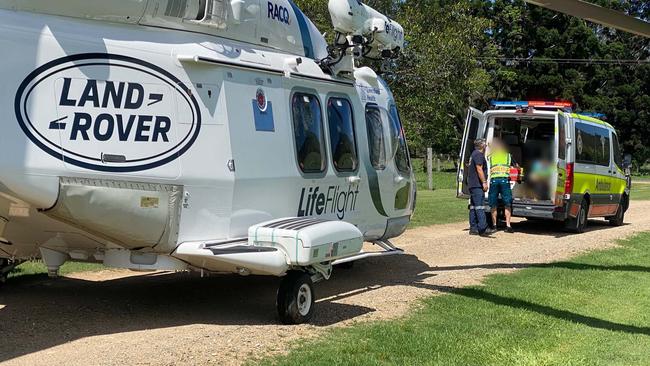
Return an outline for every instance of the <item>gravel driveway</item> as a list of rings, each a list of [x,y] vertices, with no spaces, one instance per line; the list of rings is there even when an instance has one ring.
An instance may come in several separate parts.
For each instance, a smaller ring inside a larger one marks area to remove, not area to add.
[[[151,365],[198,364],[239,365],[248,359],[283,352],[298,339],[315,336],[331,327],[343,326],[362,321],[392,318],[406,314],[419,298],[440,293],[441,289],[480,283],[482,278],[491,273],[512,271],[530,264],[565,259],[587,250],[613,246],[615,239],[627,237],[636,232],[650,230],[650,202],[632,202],[625,227],[612,228],[599,221],[592,221],[589,231],[582,235],[569,235],[561,232],[561,226],[551,223],[521,221],[515,224],[516,234],[499,233],[492,239],[469,237],[464,223],[436,226],[411,230],[394,242],[406,250],[406,255],[371,259],[358,263],[351,269],[338,269],[330,281],[316,284],[319,299],[313,325],[281,326],[276,322],[274,302],[278,279],[259,277],[220,277],[202,278],[184,273],[173,274],[163,273],[144,274],[125,271],[110,271],[76,274],[57,280],[39,279],[21,280],[0,290],[0,362],[7,365]]]

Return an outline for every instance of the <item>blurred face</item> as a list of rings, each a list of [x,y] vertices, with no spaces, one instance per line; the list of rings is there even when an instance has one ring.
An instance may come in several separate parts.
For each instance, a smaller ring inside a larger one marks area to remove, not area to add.
[[[480,143],[476,145],[475,144],[475,148],[480,151],[483,152],[484,152],[486,146],[485,143]]]

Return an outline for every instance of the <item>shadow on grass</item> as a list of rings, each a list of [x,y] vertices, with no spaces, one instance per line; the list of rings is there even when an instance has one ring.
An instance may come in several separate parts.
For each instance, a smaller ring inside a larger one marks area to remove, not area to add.
[[[478,288],[459,288],[443,286],[432,286],[435,290],[445,293],[453,294],[477,300],[487,301],[494,304],[537,313],[543,315],[550,316],[559,319],[588,326],[588,327],[612,331],[623,332],[633,334],[650,335],[650,328],[618,323],[602,319],[555,308],[519,299],[506,297],[494,294]]]
[[[19,285],[25,285],[34,284],[45,281],[49,279],[47,273],[34,273],[24,274],[12,272],[11,276],[8,280],[12,286]]]
[[[452,271],[458,271],[476,269],[514,269],[537,268],[559,268],[575,270],[617,271],[630,272],[645,272],[650,273],[650,267],[634,265],[598,265],[570,262],[556,262],[554,263],[496,263],[488,264],[466,265],[452,266],[434,267],[430,270],[435,272]]]

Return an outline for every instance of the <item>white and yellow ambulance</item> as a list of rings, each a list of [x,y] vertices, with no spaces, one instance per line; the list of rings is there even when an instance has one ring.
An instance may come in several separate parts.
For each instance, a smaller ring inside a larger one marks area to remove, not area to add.
[[[462,143],[458,173],[458,197],[467,199],[469,192],[466,182],[468,162],[476,139],[483,138],[489,143],[499,138],[508,148],[513,160],[519,168],[521,175],[511,179],[513,195],[512,211],[513,216],[537,219],[549,219],[564,222],[567,230],[579,233],[584,231],[590,218],[604,218],[616,227],[624,224],[624,216],[629,204],[631,182],[626,169],[629,165],[629,158],[624,159],[620,147],[618,134],[610,124],[590,115],[573,113],[569,102],[524,101],[501,102],[494,101],[490,110],[484,112],[471,108],[468,113]]]

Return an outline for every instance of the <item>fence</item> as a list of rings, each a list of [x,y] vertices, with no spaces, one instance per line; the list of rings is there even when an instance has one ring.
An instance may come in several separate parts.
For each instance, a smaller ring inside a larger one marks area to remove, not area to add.
[[[415,172],[418,177],[426,176],[426,181],[422,189],[425,188],[432,190],[436,188],[434,184],[435,180],[434,177],[434,173],[449,173],[457,171],[458,163],[456,155],[435,153],[430,147],[425,156],[412,155],[411,158],[413,160]]]

